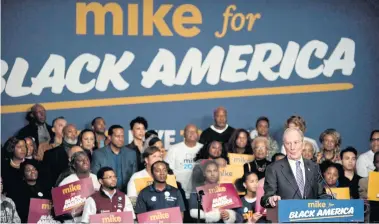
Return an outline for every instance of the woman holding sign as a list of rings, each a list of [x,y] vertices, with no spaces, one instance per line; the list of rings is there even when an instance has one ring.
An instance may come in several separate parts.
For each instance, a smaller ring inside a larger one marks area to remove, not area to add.
[[[146,168],[140,171],[135,173],[132,175],[128,184],[127,190],[127,194],[129,198],[133,201],[137,198],[139,192],[136,187],[135,180],[137,179],[149,177],[152,178],[151,167],[155,162],[163,160],[161,151],[158,147],[154,146],[150,146],[145,149],[142,154],[142,160],[145,165]],[[139,190],[141,190],[140,187]]]
[[[198,219],[198,206],[196,188],[203,185],[209,185],[218,184],[219,180],[219,167],[215,160],[203,160],[200,164],[201,172],[202,173],[198,173],[200,170],[195,170],[192,176],[193,186],[194,186],[193,193],[191,193],[190,198],[189,204],[190,210],[190,214],[193,219]],[[200,209],[200,220],[209,223],[233,223],[237,222],[238,223],[242,221],[242,216],[235,211],[231,209],[220,209],[216,208],[209,212],[205,212],[201,204]]]

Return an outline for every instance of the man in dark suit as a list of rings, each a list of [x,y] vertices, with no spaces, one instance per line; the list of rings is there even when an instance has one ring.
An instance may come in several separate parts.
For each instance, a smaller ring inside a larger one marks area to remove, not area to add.
[[[122,126],[118,125],[112,125],[108,131],[108,135],[111,140],[110,144],[100,149],[94,151],[92,155],[91,170],[93,173],[97,173],[101,167],[111,167],[115,172],[117,176],[117,188],[127,194],[127,185],[130,178],[137,170],[136,151],[126,148],[124,142],[124,130]]]
[[[302,154],[304,138],[303,134],[299,129],[289,128],[284,132],[283,139],[284,147],[285,147],[287,155],[284,159],[277,161],[268,166],[266,171],[264,187],[265,195],[261,198],[261,205],[267,208],[276,207],[278,200],[287,199],[318,199],[322,194],[321,179],[318,165],[311,161],[302,158]]]

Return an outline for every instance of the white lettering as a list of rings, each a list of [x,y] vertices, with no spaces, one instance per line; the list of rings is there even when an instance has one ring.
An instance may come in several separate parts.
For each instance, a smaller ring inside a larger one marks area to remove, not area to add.
[[[173,86],[174,84],[175,79],[176,65],[175,66],[176,61],[175,57],[171,51],[164,49],[159,49],[159,51],[147,71],[143,71],[142,74],[143,78],[141,82],[141,85],[146,88],[151,88],[157,81],[161,80],[164,85],[169,86]]]
[[[207,74],[206,82],[211,85],[215,85],[219,83],[221,70],[225,54],[224,49],[218,46],[214,46],[210,51],[202,64],[202,55],[201,51],[196,48],[190,48],[183,60],[177,75],[175,79],[175,85],[184,85],[187,81],[190,74],[191,74],[191,85],[199,85]]]
[[[82,54],[73,61],[68,70],[66,76],[66,81],[67,89],[74,93],[84,93],[88,92],[94,88],[96,81],[96,79],[92,79],[92,80],[85,84],[80,83],[80,75],[84,67],[87,63],[86,70],[93,73],[98,69],[101,61],[97,56],[90,54]]]
[[[303,78],[306,79],[311,79],[315,78],[321,74],[323,70],[324,66],[322,64],[318,66],[318,67],[314,69],[310,69],[309,66],[310,60],[313,53],[313,51],[316,57],[321,59],[326,55],[328,47],[325,43],[317,40],[313,40],[313,41],[308,42],[301,50],[298,56],[295,68],[298,75]]]
[[[176,131],[174,130],[167,130],[164,135],[164,144],[166,149],[167,149],[173,144],[171,143],[175,143],[175,139]]]
[[[8,79],[6,85],[5,90],[8,95],[12,97],[18,97],[28,95],[32,92],[30,87],[24,87],[23,84],[26,74],[28,70],[29,66],[28,62],[25,59],[21,58],[16,58],[15,63],[11,71]]]
[[[121,73],[127,69],[133,62],[135,57],[133,53],[125,51],[119,60],[116,62],[117,57],[111,54],[106,54],[101,68],[99,74],[96,84],[96,89],[101,92],[106,91],[110,82],[111,82],[116,89],[120,91],[126,90],[130,85],[122,78]]]
[[[328,60],[324,60],[325,67],[324,71],[324,75],[328,77],[330,77],[334,74],[335,70],[341,69],[343,75],[350,76],[352,73],[356,65],[355,60],[355,42],[352,40],[348,38],[341,38],[341,39],[337,46],[331,55]],[[345,57],[342,59],[343,55]]]
[[[293,70],[300,50],[300,46],[298,43],[291,41],[290,41],[285,52],[280,66],[279,73],[280,77],[287,80],[290,76]]]
[[[62,93],[63,89],[65,85],[65,58],[59,55],[51,54],[47,61],[36,78],[31,78],[32,82],[32,94],[36,95],[40,95],[44,88],[52,87],[52,93],[58,94]],[[51,78],[50,76],[53,72],[53,76]]]
[[[6,84],[6,80],[2,77],[6,74],[8,70],[8,64],[3,60],[1,60],[1,93],[5,90]]]
[[[252,54],[253,52],[253,48],[251,45],[247,45],[237,46],[232,45],[229,47],[229,51],[227,56],[225,60],[224,66],[222,71],[221,78],[224,82],[229,82],[233,83],[245,81],[247,80],[246,73],[247,72],[241,72],[243,71],[237,72],[237,71],[245,68],[247,63],[245,60],[240,60],[240,57],[245,54]]]

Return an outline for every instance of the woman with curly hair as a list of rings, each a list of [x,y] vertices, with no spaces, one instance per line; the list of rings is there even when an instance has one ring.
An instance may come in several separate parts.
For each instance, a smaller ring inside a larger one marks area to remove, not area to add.
[[[322,145],[321,147],[321,151],[317,154],[317,163],[321,164],[322,162],[326,161],[330,161],[336,163],[341,163],[340,154],[341,137],[339,133],[334,129],[326,129],[325,131],[321,133],[319,140]]]

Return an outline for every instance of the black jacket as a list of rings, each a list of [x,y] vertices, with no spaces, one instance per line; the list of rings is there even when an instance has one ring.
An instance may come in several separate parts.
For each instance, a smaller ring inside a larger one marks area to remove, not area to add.
[[[36,123],[34,122],[30,122],[30,123],[18,131],[17,138],[19,138],[23,139],[27,137],[33,137],[35,140],[37,147],[39,146],[38,131],[38,127]],[[52,130],[52,126],[51,126],[46,123],[45,124],[50,136],[50,140],[54,140],[55,135],[53,131]]]

